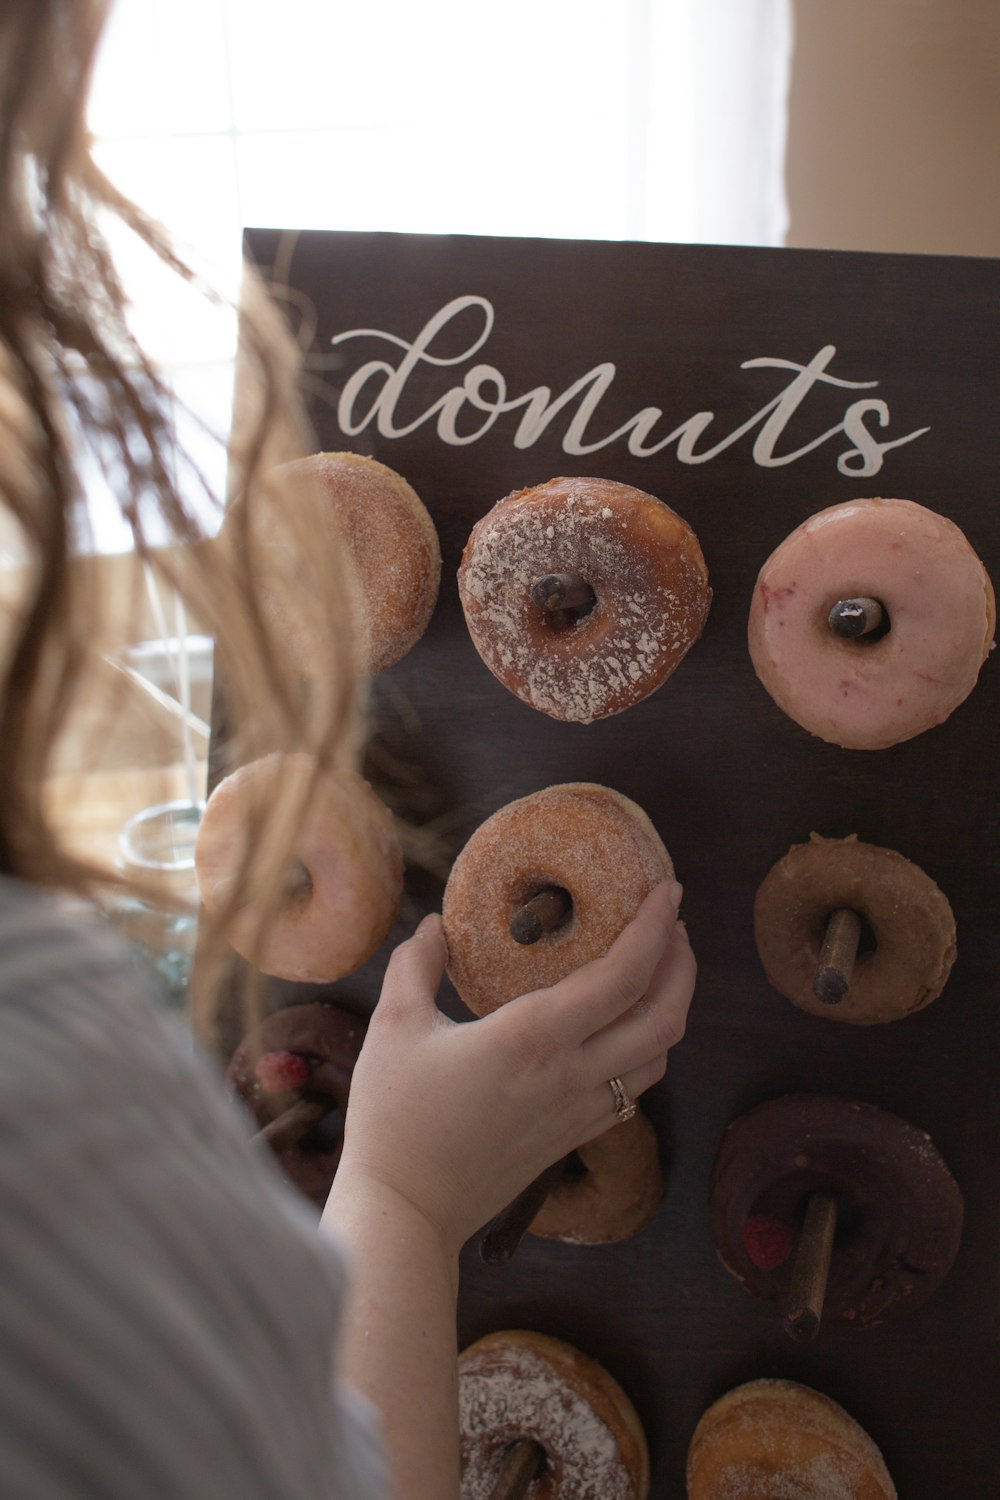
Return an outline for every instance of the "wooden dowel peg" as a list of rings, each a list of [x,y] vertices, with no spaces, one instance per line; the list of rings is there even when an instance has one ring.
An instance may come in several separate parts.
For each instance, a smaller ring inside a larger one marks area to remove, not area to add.
[[[568,916],[572,909],[572,899],[568,891],[560,887],[549,886],[544,888],[514,914],[509,923],[509,932],[516,942],[523,945],[533,944],[560,925]]]
[[[829,612],[828,625],[834,633],[844,638],[855,639],[870,635],[882,627],[885,616],[884,608],[880,601],[867,597],[838,600]]]
[[[315,1127],[334,1106],[330,1099],[310,1098],[301,1098],[259,1131],[253,1138],[255,1143],[264,1144],[276,1151],[294,1144]]]
[[[505,1451],[497,1479],[490,1493],[489,1500],[525,1500],[531,1485],[545,1464],[545,1452],[541,1445],[529,1439],[521,1439]]]
[[[596,595],[585,578],[575,573],[559,573],[545,576],[534,583],[531,591],[534,602],[542,609],[548,612],[567,611],[587,612],[593,608],[596,602]]]
[[[480,1244],[480,1257],[488,1264],[503,1264],[510,1260],[528,1229],[552,1190],[562,1178],[566,1159],[560,1159],[539,1176],[492,1221]]]
[[[805,1342],[814,1339],[819,1330],[825,1298],[837,1221],[838,1209],[836,1195],[818,1190],[810,1194],[793,1266],[791,1284],[783,1321],[784,1330],[797,1341]]]
[[[862,929],[861,919],[856,912],[847,908],[838,908],[829,916],[813,982],[813,992],[822,1003],[831,1005],[840,1003],[848,993],[855,963]]]

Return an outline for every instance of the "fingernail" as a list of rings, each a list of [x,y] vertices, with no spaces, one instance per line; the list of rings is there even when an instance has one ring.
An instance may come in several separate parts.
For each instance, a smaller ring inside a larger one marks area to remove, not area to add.
[[[428,935],[432,933],[436,933],[440,931],[441,923],[441,916],[437,913],[428,913],[421,921],[418,925],[413,936]]]
[[[673,882],[668,889],[668,897],[675,910],[679,908],[683,894],[683,888],[678,882]]]

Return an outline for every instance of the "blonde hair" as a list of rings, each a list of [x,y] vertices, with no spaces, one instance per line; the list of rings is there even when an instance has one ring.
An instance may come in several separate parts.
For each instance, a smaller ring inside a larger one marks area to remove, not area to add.
[[[277,312],[251,276],[241,296],[238,400],[232,438],[227,519],[218,535],[204,521],[210,487],[189,461],[183,483],[176,478],[177,441],[173,393],[130,332],[122,287],[100,226],[108,214],[128,228],[174,273],[213,298],[154,225],[103,176],[92,158],[84,120],[89,80],[108,0],[0,0],[0,488],[26,560],[25,583],[12,620],[0,687],[0,869],[18,878],[82,890],[108,875],[65,851],[46,814],[44,786],[58,738],[80,688],[92,642],[100,636],[101,599],[86,570],[72,565],[84,497],[81,472],[95,464],[114,491],[133,538],[135,556],[181,596],[214,639],[227,728],[226,763],[234,765],[279,748],[312,753],[318,777],[329,766],[355,763],[359,747],[359,685],[352,624],[352,582],[343,556],[284,491],[281,465],[311,446],[297,395],[297,352]],[[201,935],[201,962],[212,977],[221,972],[226,925],[250,889],[270,891],[273,911],[281,905],[281,877],[311,792],[309,787],[252,831],[248,844],[256,859]],[[272,593],[291,590],[316,653],[317,671],[307,684],[297,678],[259,582],[264,575]],[[274,546],[274,517],[280,517],[280,546]]]

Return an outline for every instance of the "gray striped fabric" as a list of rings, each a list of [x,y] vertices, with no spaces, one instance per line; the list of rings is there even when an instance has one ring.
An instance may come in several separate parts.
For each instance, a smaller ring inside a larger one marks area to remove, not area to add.
[[[206,1067],[188,1055],[160,1018],[113,934],[30,888],[0,877],[0,1496],[14,1500],[286,1500],[375,1500],[389,1492],[368,1406],[332,1382],[331,1366],[344,1278],[341,1262],[316,1234],[316,1217],[249,1148],[247,1129]]]

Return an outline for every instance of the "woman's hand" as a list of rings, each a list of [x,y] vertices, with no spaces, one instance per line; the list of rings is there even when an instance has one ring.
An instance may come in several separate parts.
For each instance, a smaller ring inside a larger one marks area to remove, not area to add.
[[[353,1079],[340,1177],[360,1188],[364,1178],[409,1202],[454,1252],[552,1162],[616,1124],[611,1076],[619,1076],[634,1099],[664,1075],[668,1050],[681,1039],[695,980],[695,961],[677,913],[681,887],[665,883],[655,888],[608,953],[554,986],[519,997],[483,1019],[458,1025],[442,1015],[435,1003],[447,956],[440,918],[429,916],[393,956]]]

